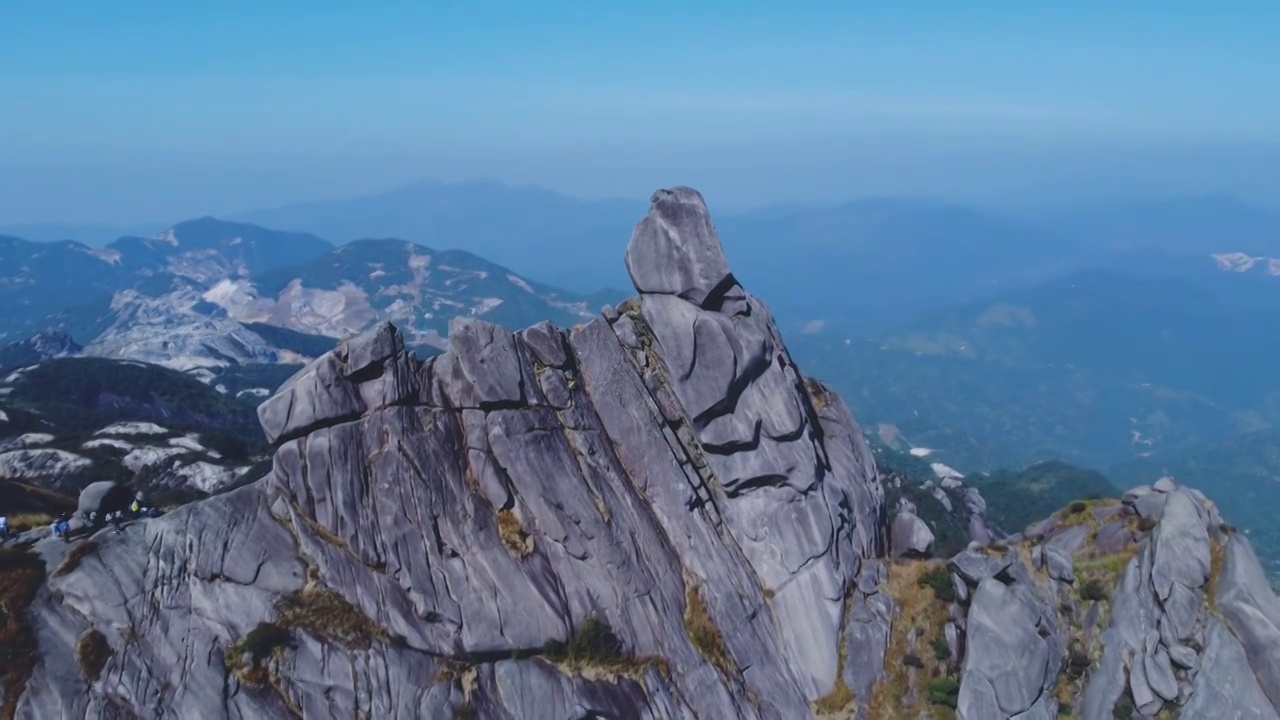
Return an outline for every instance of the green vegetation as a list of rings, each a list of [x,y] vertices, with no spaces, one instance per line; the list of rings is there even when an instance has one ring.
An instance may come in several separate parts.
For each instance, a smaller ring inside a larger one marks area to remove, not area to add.
[[[955,710],[958,704],[959,684],[953,679],[949,677],[942,677],[930,681],[927,687],[927,699],[931,704],[944,706]]]
[[[954,512],[950,511],[929,491],[922,489],[923,482],[937,479],[928,463],[912,456],[884,448],[876,448],[877,466],[901,480],[900,487],[886,487],[886,507],[895,508],[900,498],[904,498],[916,505],[918,517],[928,524],[935,536],[934,556],[950,556],[964,549],[969,541],[967,521],[962,509],[962,498],[958,495],[951,495]]]
[[[566,664],[603,665],[622,662],[629,659],[622,642],[607,623],[593,617],[586,620],[566,642],[551,640],[544,646],[543,655],[549,659]]]
[[[302,630],[353,649],[366,649],[374,639],[388,640],[386,632],[336,592],[313,581],[300,590],[286,595],[277,603],[278,623],[281,627]]]
[[[666,671],[666,662],[656,657],[638,658],[628,652],[611,627],[602,620],[593,617],[587,619],[565,642],[553,640],[546,643],[541,653],[544,658],[576,672],[585,669],[602,670],[612,672],[640,672],[649,667],[659,667]]]
[[[932,647],[936,661],[943,662],[951,659],[952,653],[950,648],[945,639],[940,637],[932,640]]]
[[[1100,473],[1059,462],[1042,462],[1017,472],[1000,470],[986,477],[972,476],[969,480],[979,489],[987,503],[987,518],[990,524],[1009,533],[1020,532],[1030,525],[1069,505],[1067,515],[1087,516],[1085,502],[1077,499],[1119,498],[1120,492]]]
[[[939,566],[930,568],[921,574],[917,582],[919,586],[931,589],[936,599],[942,602],[954,602],[956,598],[954,585],[949,571],[943,566]]]
[[[933,588],[942,584],[936,580],[938,569],[945,573],[941,563],[934,561],[902,561],[888,565],[889,577],[886,589],[898,608],[897,620],[892,623],[882,678],[875,685],[867,702],[870,717],[881,718],[912,717],[949,717],[947,705],[929,705],[927,688],[911,684],[947,677],[950,658],[941,658],[931,645],[943,636],[943,629],[949,617],[949,603],[939,598]],[[917,634],[917,647],[912,648],[907,640],[913,630]],[[919,645],[930,642],[929,651],[922,658]],[[907,697],[915,697],[914,703],[906,703]]]
[[[224,666],[249,687],[264,687],[270,680],[270,674],[262,662],[294,644],[292,631],[302,631],[355,650],[367,649],[374,640],[389,641],[387,633],[337,593],[317,583],[315,569],[308,571],[309,582],[301,589],[281,597],[276,604],[277,620],[259,624],[244,637],[227,647],[224,653]]]
[[[292,636],[288,629],[274,623],[260,623],[243,638],[227,648],[224,654],[224,665],[238,676],[242,683],[251,687],[262,687],[267,683],[268,675],[261,662],[274,654],[277,650],[291,646],[293,642]]]
[[[1087,601],[1102,601],[1108,599],[1109,595],[1102,583],[1095,579],[1091,579],[1083,582],[1080,586],[1080,598]]]

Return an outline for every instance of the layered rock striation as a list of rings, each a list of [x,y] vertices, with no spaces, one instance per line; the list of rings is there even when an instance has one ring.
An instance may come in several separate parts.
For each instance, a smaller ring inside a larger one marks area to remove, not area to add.
[[[841,635],[864,560],[886,552],[885,507],[872,455],[847,409],[833,393],[801,373],[788,354],[766,307],[733,280],[704,203],[695,190],[680,188],[658,192],[628,247],[627,262],[640,295],[569,331],[542,324],[514,334],[486,322],[454,320],[451,351],[423,363],[405,350],[398,330],[385,324],[311,363],[259,408],[263,428],[276,447],[273,472],[254,485],[96,539],[96,548],[42,592],[35,605],[42,654],[17,705],[18,716],[96,717],[111,712],[153,717],[363,716],[368,717],[720,717],[801,718],[839,683]],[[91,684],[67,659],[87,633],[104,638],[110,654]],[[607,638],[608,653],[572,650],[584,635]]]
[[[1135,714],[1180,710],[1184,717],[1276,717],[1280,610],[1244,537],[1228,532],[1203,496],[1165,481],[1112,505],[1080,504],[1013,538],[991,543],[976,490],[965,501],[973,544],[944,564],[930,559],[935,535],[907,501],[887,508],[884,483],[861,431],[840,399],[794,364],[766,307],[734,279],[701,196],[689,187],[658,191],[630,241],[626,261],[639,295],[570,330],[543,323],[515,333],[472,319],[452,322],[450,351],[423,362],[407,351],[397,328],[382,324],[307,365],[259,408],[260,423],[275,448],[272,472],[251,485],[74,545],[46,538],[32,548],[47,580],[14,554],[0,565],[20,569],[30,591],[1,628],[29,649],[0,673],[0,715],[27,718],[681,718],[928,717],[932,708],[952,707],[964,720],[1055,718],[1068,705],[1082,718],[1108,718],[1129,699]]]

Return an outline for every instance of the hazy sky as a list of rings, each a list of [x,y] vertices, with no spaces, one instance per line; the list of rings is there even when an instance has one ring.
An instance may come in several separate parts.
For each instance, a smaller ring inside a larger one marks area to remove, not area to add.
[[[1098,2],[698,2],[666,3],[271,0],[204,2],[133,0],[3,0],[0,4],[0,224],[45,220],[130,222],[222,213],[296,200],[376,192],[422,176],[447,180],[483,177],[540,184],[581,196],[645,195],[660,184],[693,183],[730,205],[837,199],[865,194],[916,194],[1033,201],[1084,193],[1226,190],[1266,201],[1280,196],[1274,169],[1280,157],[1280,2]]]

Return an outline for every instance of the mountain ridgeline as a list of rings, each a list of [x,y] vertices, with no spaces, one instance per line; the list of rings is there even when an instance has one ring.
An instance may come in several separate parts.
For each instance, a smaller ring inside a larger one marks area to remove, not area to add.
[[[935,537],[897,481],[884,472],[841,397],[800,369],[769,312],[732,274],[701,194],[684,187],[657,191],[627,246],[626,267],[638,294],[567,331],[545,322],[515,332],[474,317],[451,321],[449,350],[423,361],[407,350],[403,332],[383,321],[311,362],[257,408],[274,455],[272,469],[252,484],[69,546],[33,529],[3,551],[6,655],[0,709],[16,717],[741,718],[959,718],[966,720],[1143,717],[1280,718],[1280,607],[1245,536],[1233,531],[1203,494],[1161,477],[1114,500],[1079,501],[1004,539],[987,528],[980,491],[963,488],[966,547],[937,559]]]
[[[37,331],[54,330],[67,334],[89,355],[150,361],[180,370],[257,363],[302,363],[319,355],[298,353],[298,346],[330,348],[341,338],[353,336],[386,319],[399,323],[414,347],[444,349],[449,318],[473,314],[514,329],[549,319],[569,326],[588,317],[588,302],[599,304],[599,298],[574,295],[536,282],[463,250],[440,251],[404,240],[360,239],[338,247],[313,235],[269,230],[253,225],[203,218],[179,224],[152,238],[125,237],[98,249],[75,242],[38,243],[0,237],[0,263],[9,273],[0,284],[0,298],[11,311],[0,319],[0,338],[21,339]]]

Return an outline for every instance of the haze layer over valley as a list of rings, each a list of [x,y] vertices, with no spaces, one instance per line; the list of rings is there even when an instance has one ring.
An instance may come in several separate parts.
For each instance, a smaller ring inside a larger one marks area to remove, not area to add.
[[[672,7],[541,4],[154,3],[69,3],[0,6],[0,320],[0,720],[250,718],[1002,720],[1280,719],[1280,329],[1280,106],[1275,101],[1280,4],[1227,9],[1089,3],[1019,5],[698,3]]]

